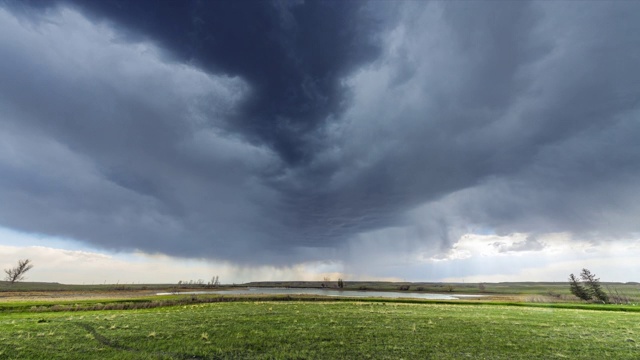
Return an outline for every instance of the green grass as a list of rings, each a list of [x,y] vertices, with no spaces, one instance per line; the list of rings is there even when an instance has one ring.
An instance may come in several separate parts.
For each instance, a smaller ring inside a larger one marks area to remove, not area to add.
[[[459,304],[367,302],[340,301],[324,302],[291,301],[283,302],[250,302],[244,301],[186,305],[150,309],[64,312],[6,312],[0,315],[0,359],[75,359],[84,358],[119,359],[224,359],[228,358],[289,359],[465,359],[602,359],[637,359],[640,352],[640,314],[636,312],[486,305],[463,306]]]
[[[198,295],[175,295],[149,296],[134,298],[109,298],[85,300],[44,299],[32,300],[17,300],[0,302],[0,314],[5,313],[28,312],[36,313],[47,312],[67,312],[113,310],[134,310],[173,306],[177,306],[229,302],[263,302],[267,301],[276,302],[360,302],[398,304],[419,304],[473,306],[496,305],[512,307],[528,307],[558,309],[591,310],[607,311],[640,312],[640,307],[636,304],[605,304],[578,302],[560,303],[561,302],[545,303],[517,302],[501,300],[434,300],[403,298],[391,298],[331,297],[315,295],[271,295],[267,294],[249,295],[218,295],[214,294]]]

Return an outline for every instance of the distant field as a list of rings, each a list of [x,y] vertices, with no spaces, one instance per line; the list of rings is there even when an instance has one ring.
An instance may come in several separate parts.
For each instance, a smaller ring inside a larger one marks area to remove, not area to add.
[[[543,294],[570,295],[568,282],[513,282],[491,283],[440,283],[418,282],[389,282],[367,281],[344,281],[344,290],[404,291],[442,293],[491,294],[514,294],[519,295],[528,294],[545,295]],[[209,288],[206,284],[100,284],[71,285],[55,283],[21,282],[10,285],[4,281],[0,281],[0,292],[27,291],[85,291],[89,292],[102,291],[152,291],[187,290]],[[338,288],[338,281],[273,281],[269,282],[253,282],[242,284],[224,284],[222,288],[235,287],[267,287],[320,288]],[[640,297],[640,283],[610,283],[602,282],[604,289],[616,290],[631,296]]]
[[[54,302],[62,300],[103,299],[127,299],[152,296],[160,292],[178,293],[184,291],[235,289],[249,287],[321,288],[337,289],[338,285],[336,281],[297,281],[275,282],[255,282],[243,284],[224,285],[213,288],[203,284],[127,284],[71,285],[55,283],[44,283],[22,282],[11,285],[0,280],[0,303],[20,299],[28,301],[41,300]],[[497,283],[426,283],[345,281],[343,290],[382,291],[457,294],[470,294],[483,295],[483,298],[469,299],[470,301],[489,300],[535,303],[566,303],[581,302],[570,293],[568,283],[558,282],[519,282]],[[640,304],[640,283],[602,283],[603,287],[611,296],[614,303],[629,304]]]
[[[236,302],[186,305],[136,310],[37,312],[6,312],[0,315],[0,359],[73,359],[84,358],[117,359],[354,359],[567,359],[637,359],[640,352],[640,313],[634,312],[503,306],[504,305],[408,304],[358,301],[310,302],[306,301],[266,302]]]
[[[417,282],[379,282],[345,281],[344,290],[404,291],[434,293],[457,294],[480,294],[491,297],[530,302],[568,302],[577,300],[570,292],[568,282],[513,282],[491,283],[439,283]],[[602,283],[604,290],[609,293],[618,297],[626,302],[633,302],[640,303],[640,283]],[[333,288],[337,287],[337,282],[318,282],[289,281],[285,282],[256,282],[244,284],[248,286],[283,287],[328,287]]]

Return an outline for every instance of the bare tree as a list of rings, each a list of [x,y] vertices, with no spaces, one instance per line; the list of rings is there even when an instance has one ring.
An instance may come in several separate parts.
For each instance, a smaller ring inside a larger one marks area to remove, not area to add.
[[[25,273],[34,267],[29,259],[25,259],[23,260],[19,260],[17,266],[13,268],[8,269],[4,269],[6,274],[5,280],[12,284],[18,281],[21,281],[25,279]]]

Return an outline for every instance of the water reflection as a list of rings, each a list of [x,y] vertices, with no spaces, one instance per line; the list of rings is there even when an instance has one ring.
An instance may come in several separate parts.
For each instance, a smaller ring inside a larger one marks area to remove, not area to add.
[[[472,297],[480,297],[483,295],[472,295],[458,294],[454,295],[444,294],[401,292],[362,291],[319,289],[307,288],[245,288],[247,289],[201,291],[183,292],[179,292],[179,294],[187,294],[191,295],[204,294],[237,295],[315,295],[345,297],[363,297],[386,298],[405,298],[420,299],[443,300],[455,300]],[[159,293],[156,295],[170,295],[174,293]]]

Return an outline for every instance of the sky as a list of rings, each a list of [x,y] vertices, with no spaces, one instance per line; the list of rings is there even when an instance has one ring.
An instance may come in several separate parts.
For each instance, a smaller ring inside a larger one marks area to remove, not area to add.
[[[148,1],[0,0],[0,266],[6,269],[26,257],[35,263],[27,280],[69,283],[163,283],[219,277],[223,283],[269,280],[320,280],[324,279],[468,282],[521,281],[566,281],[569,275],[587,267],[604,281],[640,281],[640,220],[640,2],[343,1]]]

